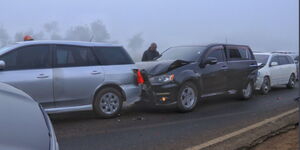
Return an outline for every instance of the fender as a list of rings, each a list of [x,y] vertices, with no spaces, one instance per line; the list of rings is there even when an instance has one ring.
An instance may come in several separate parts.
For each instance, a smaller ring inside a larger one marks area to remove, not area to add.
[[[257,73],[258,69],[255,70],[254,70],[247,76],[247,80],[243,82],[245,83],[241,84],[244,86],[241,88],[245,87],[248,82],[248,81],[252,81],[252,82],[254,85],[257,79]]]
[[[194,81],[192,82],[195,83],[199,91],[199,94],[201,90],[202,92],[203,87],[202,80],[199,79],[201,79],[201,75],[200,74],[195,72],[192,70],[185,70],[181,72],[175,77],[175,81],[180,85],[189,80],[190,80]]]

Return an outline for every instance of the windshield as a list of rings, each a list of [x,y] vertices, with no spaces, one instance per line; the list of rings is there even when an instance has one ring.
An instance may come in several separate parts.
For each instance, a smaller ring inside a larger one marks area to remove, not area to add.
[[[196,61],[199,57],[200,55],[206,47],[202,46],[186,46],[184,47],[173,47],[168,49],[164,52],[162,53],[160,58],[156,59],[159,60],[177,60],[192,61]]]
[[[258,63],[266,64],[268,60],[269,56],[270,55],[263,55],[259,54],[258,56],[258,54],[254,54],[257,62]]]

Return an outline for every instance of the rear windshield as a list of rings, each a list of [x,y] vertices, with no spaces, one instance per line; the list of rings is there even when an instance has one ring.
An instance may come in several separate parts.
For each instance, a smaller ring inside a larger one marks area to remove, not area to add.
[[[159,60],[178,60],[191,61],[195,61],[199,59],[200,55],[206,48],[205,46],[183,46],[181,47],[173,47],[166,50],[166,51],[162,53],[160,58],[156,59]]]
[[[134,64],[133,60],[131,58],[124,48],[122,47],[95,47],[94,50],[97,57],[103,66],[104,65],[115,65],[130,64]]]
[[[256,58],[257,63],[266,64],[268,60],[269,56],[270,55],[263,55],[259,54],[258,56],[258,54],[254,54],[255,56],[255,60]]]

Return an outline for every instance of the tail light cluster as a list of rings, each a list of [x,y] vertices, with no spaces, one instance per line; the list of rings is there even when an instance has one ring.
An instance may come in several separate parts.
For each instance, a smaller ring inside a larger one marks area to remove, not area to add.
[[[143,76],[140,70],[139,69],[135,69],[137,70],[134,70],[136,74],[136,78],[138,86],[139,85],[144,84],[145,81]]]

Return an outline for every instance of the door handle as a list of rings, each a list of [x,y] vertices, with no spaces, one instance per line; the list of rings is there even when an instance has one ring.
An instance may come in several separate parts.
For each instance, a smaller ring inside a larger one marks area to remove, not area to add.
[[[41,79],[44,78],[48,78],[49,76],[43,74],[39,74],[41,75],[38,76],[36,77]]]
[[[97,75],[102,73],[98,71],[97,71],[92,71],[91,74],[93,75]]]

